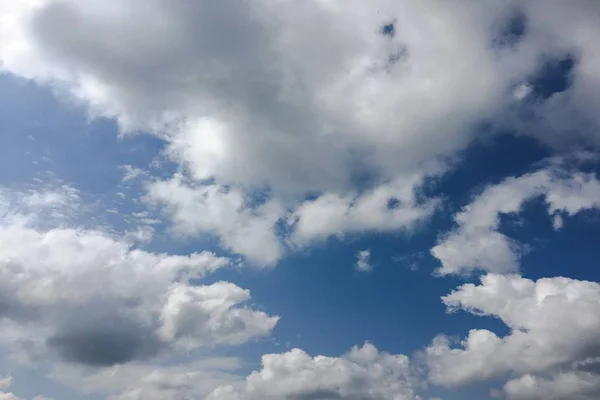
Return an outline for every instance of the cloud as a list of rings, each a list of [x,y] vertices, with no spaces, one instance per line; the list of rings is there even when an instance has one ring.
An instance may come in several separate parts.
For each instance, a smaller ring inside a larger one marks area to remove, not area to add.
[[[234,188],[228,188],[217,184],[211,185],[196,185],[186,182],[181,175],[176,175],[167,180],[148,183],[146,198],[148,202],[162,207],[164,212],[172,221],[173,229],[176,233],[187,236],[194,236],[200,234],[211,234],[219,237],[224,247],[232,251],[243,255],[252,262],[263,265],[273,264],[284,254],[284,248],[275,232],[275,224],[283,215],[284,209],[274,201],[259,205],[253,209],[247,206],[247,199],[243,192]]]
[[[381,352],[372,345],[367,343],[361,347],[355,347],[348,353],[340,357],[310,356],[300,349],[294,349],[286,353],[263,355],[262,360],[262,370],[251,373],[242,384],[235,386],[223,386],[214,390],[208,399],[213,400],[246,400],[257,399],[288,400],[339,399],[366,400],[384,399],[395,400],[418,400],[419,398],[414,392],[417,382],[408,357]]]
[[[392,178],[400,170],[413,169],[425,159],[463,148],[473,136],[469,128],[494,112],[505,96],[505,90],[535,67],[534,59],[516,52],[495,53],[492,47],[491,26],[509,10],[510,6],[462,7],[432,2],[421,4],[383,0],[368,8],[358,1],[333,3],[315,0],[308,3],[258,1],[232,8],[203,1],[192,4],[185,1],[148,1],[141,11],[134,0],[109,6],[90,0],[84,2],[66,1],[41,1],[39,6],[6,6],[9,23],[2,32],[3,45],[0,51],[5,70],[32,79],[61,82],[96,115],[115,117],[124,129],[144,129],[158,133],[169,141],[169,154],[199,180],[215,176],[225,183],[262,184],[291,191],[326,190],[349,185],[356,154],[364,156],[364,163]],[[381,35],[381,28],[394,20],[394,35]],[[66,20],[72,22],[73,30],[60,29]],[[478,24],[465,24],[476,15]],[[420,40],[424,36],[435,38],[429,42]]]
[[[481,123],[533,135],[551,143],[570,138],[564,127],[583,126],[583,143],[597,144],[600,121],[591,104],[597,104],[599,60],[595,46],[597,8],[587,1],[574,8],[561,2],[496,2],[492,5],[378,0],[368,8],[360,1],[256,1],[233,8],[209,1],[146,1],[143,8],[134,0],[108,5],[92,0],[42,0],[3,4],[3,26],[0,32],[0,54],[4,71],[56,87],[87,106],[91,115],[116,119],[124,132],[149,132],[165,140],[165,155],[179,166],[186,181],[176,178],[152,184],[149,198],[164,206],[176,232],[188,235],[207,234],[218,236],[224,247],[258,264],[273,264],[286,253],[275,227],[289,209],[294,231],[284,242],[300,247],[347,233],[409,229],[432,213],[434,201],[418,201],[412,192],[430,172],[432,163],[441,174],[447,162],[477,138]],[[466,269],[493,262],[493,269],[516,270],[515,244],[496,234],[488,234],[472,247]],[[558,92],[541,97],[538,83],[547,65],[571,56],[568,84]],[[464,269],[460,262],[450,260],[454,247],[468,247],[458,236],[456,244],[440,250],[440,256],[448,259],[442,273]],[[257,208],[246,199],[262,189],[269,200]],[[214,213],[225,212],[224,225],[214,223]],[[392,210],[385,197],[401,200]],[[366,176],[368,185],[357,188]],[[183,204],[180,195],[194,202]]]
[[[142,10],[134,0],[108,5],[96,1],[42,0],[5,4],[0,53],[4,69],[16,75],[63,86],[75,98],[88,105],[92,115],[116,118],[124,130],[148,130],[167,140],[167,154],[199,182],[213,177],[222,184],[265,185],[286,193],[343,192],[352,187],[356,176],[370,171],[384,181],[421,170],[423,163],[441,156],[451,156],[471,143],[481,122],[498,119],[514,106],[513,88],[531,83],[547,56],[577,55],[569,87],[560,95],[531,106],[540,114],[535,121],[561,131],[552,113],[557,110],[564,121],[581,120],[597,124],[596,111],[585,104],[595,104],[599,64],[593,40],[598,31],[592,2],[573,7],[557,2],[497,2],[492,5],[378,0],[371,8],[356,0],[340,2],[313,0],[307,3],[258,1],[231,8],[208,1],[147,1]],[[72,29],[62,29],[68,20]]]
[[[439,202],[423,195],[423,181],[446,170],[448,163],[482,135],[481,125],[531,136],[560,150],[574,144],[599,144],[600,58],[597,47],[599,9],[593,0],[574,5],[563,1],[458,2],[382,0],[366,3],[360,0],[254,1],[231,6],[213,1],[160,0],[105,2],[94,0],[28,0],[0,2],[0,55],[2,71],[53,87],[58,96],[85,105],[91,117],[114,118],[124,135],[145,132],[164,139],[164,155],[179,168],[171,179],[158,179],[125,167],[125,180],[142,177],[147,181],[145,199],[169,218],[172,231],[182,236],[213,235],[225,249],[259,265],[273,265],[288,252],[338,237],[365,232],[409,231],[434,213]],[[166,353],[244,342],[270,333],[278,319],[251,308],[249,292],[227,281],[195,286],[190,282],[230,263],[208,251],[184,255],[161,254],[139,249],[135,244],[151,238],[152,229],[119,234],[73,222],[80,194],[66,186],[61,193],[10,193],[0,205],[0,313],[4,321],[0,342],[16,354],[107,369],[144,362]],[[595,176],[579,173],[566,177],[546,169],[491,186],[455,217],[458,226],[430,250],[441,262],[440,274],[459,274],[481,269],[491,272],[479,286],[466,285],[444,299],[448,305],[501,318],[512,330],[505,338],[484,330],[473,330],[460,348],[451,348],[448,339],[438,337],[430,347],[432,381],[448,385],[514,373],[504,392],[511,397],[550,392],[557,381],[574,396],[592,396],[586,383],[592,372],[576,369],[586,345],[597,346],[577,316],[594,304],[594,285],[558,277],[533,282],[510,274],[518,271],[522,246],[501,232],[501,214],[519,213],[526,201],[543,196],[555,228],[561,229],[565,216],[598,206],[599,186]],[[368,345],[340,357],[311,357],[299,350],[265,357],[262,370],[250,375],[244,384],[220,387],[212,396],[319,398],[415,398],[404,356],[382,354]],[[204,396],[210,389],[197,387],[180,369],[151,373],[145,370],[131,376],[147,378],[138,387],[122,386],[124,398],[149,398],[154,392],[181,399],[169,382],[183,382],[185,397]],[[538,294],[550,288],[558,294]]]
[[[24,400],[9,392],[8,393],[0,392],[0,400]]]
[[[519,2],[525,13],[527,32],[521,43],[526,52],[530,46],[548,46],[539,58],[539,65],[536,70],[524,83],[532,89],[526,104],[521,103],[516,114],[518,129],[560,149],[578,140],[582,140],[594,146],[598,145],[598,116],[591,113],[590,103],[598,100],[598,93],[594,88],[598,85],[597,72],[600,67],[600,58],[595,52],[591,51],[592,37],[599,33],[600,29],[591,25],[591,21],[599,17],[598,6],[592,2],[586,2],[577,7],[566,7],[558,1],[545,2]],[[555,34],[548,34],[548,29],[551,25],[560,26],[559,31]],[[515,122],[510,116],[509,124]]]
[[[590,357],[598,357],[600,349],[597,331],[600,327],[600,319],[596,311],[600,300],[600,284],[561,277],[545,278],[534,281],[515,275],[488,274],[482,278],[479,285],[465,284],[442,299],[451,311],[462,310],[478,315],[498,317],[511,331],[501,338],[489,330],[471,330],[459,347],[452,347],[448,338],[438,336],[426,350],[429,366],[431,383],[452,386],[508,376],[515,376],[505,387],[506,393],[515,398],[548,398],[538,395],[550,390],[554,384],[568,381],[573,383],[558,390],[556,399],[574,398],[590,389],[587,383],[597,371],[591,371]],[[572,396],[564,393],[572,389]],[[550,374],[554,380],[544,378]]]
[[[223,343],[237,345],[244,343],[253,337],[266,336],[272,329],[280,318],[268,316],[266,313],[236,306],[247,302],[250,298],[250,292],[228,282],[218,282],[209,286],[192,286],[184,284],[176,284],[171,286],[167,300],[161,312],[161,326],[159,331],[160,337],[168,342],[175,341],[182,341],[184,345],[192,349],[200,347],[209,343]]]
[[[53,379],[84,393],[107,393],[110,400],[169,400],[203,398],[218,386],[236,383],[240,378],[234,373],[244,365],[240,359],[223,357],[199,357],[195,360],[188,362],[167,364],[161,363],[136,362],[99,369],[88,369],[66,364],[56,365],[50,375]]]
[[[0,187],[0,216],[4,223],[25,223],[40,227],[50,227],[73,223],[82,212],[82,200],[78,190],[68,185],[59,183],[57,184],[47,184],[41,187],[31,188],[27,190],[17,190]]]
[[[370,259],[371,255],[371,251],[368,249],[360,251],[357,254],[357,260],[355,265],[356,269],[360,271],[367,272],[372,270],[371,260]]]
[[[530,375],[526,375],[517,379],[511,380],[504,385],[504,391],[509,399],[522,400],[590,400],[597,399],[600,394],[600,376],[597,374],[582,372],[567,372],[560,373],[550,378],[543,378]]]
[[[4,392],[4,390],[8,390],[12,385],[13,379],[11,375],[8,375],[0,377],[0,400],[23,400],[22,398],[15,395],[11,392]],[[31,400],[54,400],[44,396],[38,395]]]
[[[416,176],[380,185],[359,195],[351,196],[341,196],[334,194],[325,194],[313,200],[308,200],[299,205],[290,218],[293,231],[290,238],[294,244],[301,247],[325,240],[332,236],[342,237],[347,234],[366,232],[380,232],[400,230],[409,230],[433,214],[439,204],[437,200],[430,200],[420,201],[418,196],[420,177]]]
[[[187,236],[207,234],[219,237],[224,247],[243,256],[256,265],[273,265],[291,249],[300,249],[327,239],[332,236],[343,237],[344,235],[368,231],[380,231],[409,230],[433,214],[439,203],[437,199],[419,200],[419,177],[383,184],[356,196],[342,196],[331,194],[323,194],[315,199],[301,202],[289,201],[287,208],[277,199],[271,198],[257,202],[238,188],[212,184],[197,185],[187,180],[180,174],[176,174],[171,179],[148,182],[146,198],[148,204],[159,206],[172,223],[172,228],[175,233]]]
[[[189,282],[230,264],[229,260],[205,251],[184,256],[154,253],[134,248],[130,242],[108,233],[80,228],[63,227],[45,230],[27,223],[37,218],[10,218],[16,211],[0,222],[0,314],[3,318],[3,328],[0,334],[0,343],[10,353],[22,358],[51,358],[55,355],[64,361],[94,366],[106,366],[151,358],[161,353],[171,353],[221,344],[232,345],[269,334],[278,319],[263,312],[253,310],[246,305],[250,298],[249,292],[229,282],[219,282],[196,286]]]
[[[107,392],[110,400],[143,400],[203,398],[218,400],[234,399],[238,400],[253,399],[285,400],[299,399],[406,400],[421,400],[414,391],[421,386],[416,371],[407,356],[390,354],[380,351],[371,344],[367,343],[339,357],[311,356],[299,349],[279,354],[267,354],[262,357],[262,368],[245,377],[238,376],[237,372],[243,365],[240,359],[214,357],[200,358],[192,362],[169,365],[135,362],[102,369],[85,369],[66,364],[55,367],[52,375],[54,379],[87,392]]]
[[[132,165],[123,165],[121,167],[123,171],[123,177],[121,181],[126,182],[137,179],[137,178],[146,174],[147,174],[147,172],[139,168],[131,166]]]
[[[0,376],[0,390],[4,390],[8,389],[12,386],[13,378],[11,375],[2,375],[4,376]]]
[[[441,238],[437,245],[431,249],[432,255],[440,260],[442,266],[436,271],[442,275],[467,273],[476,269],[500,273],[511,273],[519,271],[519,261],[523,246],[499,231],[503,214],[515,214],[520,212],[527,201],[544,196],[548,214],[553,215],[553,226],[557,229],[562,228],[563,214],[571,216],[587,209],[600,207],[600,183],[593,174],[574,172],[552,166],[541,170],[518,177],[507,178],[499,184],[488,186],[469,204],[453,217],[458,227]]]

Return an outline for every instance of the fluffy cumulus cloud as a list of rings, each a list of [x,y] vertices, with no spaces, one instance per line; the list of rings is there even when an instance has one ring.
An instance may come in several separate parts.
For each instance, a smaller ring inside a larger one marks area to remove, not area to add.
[[[510,381],[503,387],[508,399],[525,400],[592,400],[600,397],[600,377],[597,373],[575,372],[568,372],[564,373],[560,373],[549,378],[542,378],[528,375]]]
[[[265,265],[273,264],[283,255],[284,247],[275,230],[276,224],[283,216],[284,209],[275,202],[269,202],[253,208],[247,207],[247,197],[239,190],[218,185],[194,185],[185,181],[181,175],[176,175],[171,180],[151,182],[148,186],[147,201],[151,204],[161,206],[163,210],[171,219],[174,232],[186,236],[193,236],[204,233],[213,234],[221,238],[222,245],[230,250],[243,255],[252,262]]]
[[[303,201],[288,220],[292,227],[291,241],[297,246],[303,246],[324,240],[332,236],[342,237],[347,234],[372,231],[381,232],[392,231],[402,229],[408,230],[431,215],[435,211],[438,201],[434,200],[419,201],[418,185],[419,178],[414,177],[380,185],[366,192],[353,196],[341,196],[333,194],[326,194],[314,200]]]
[[[262,369],[249,375],[243,383],[237,386],[225,386],[217,388],[207,398],[211,400],[245,400],[262,399],[277,400],[302,399],[403,400],[419,400],[414,390],[416,386],[415,374],[408,357],[401,355],[394,355],[379,351],[376,347],[368,343],[360,347],[355,347],[348,353],[340,357],[310,356],[300,349],[294,349],[286,353],[263,355],[262,360]]]
[[[138,213],[123,218],[145,225],[124,233],[82,208],[82,193],[68,186],[27,192],[0,190],[0,345],[17,361],[41,361],[60,382],[117,400],[156,399],[290,399],[416,400],[417,374],[406,356],[383,353],[368,343],[339,357],[311,356],[299,349],[263,356],[261,369],[244,378],[236,375],[242,360],[225,358],[187,359],[191,355],[221,345],[237,345],[270,334],[279,318],[253,308],[249,291],[229,282],[202,283],[204,276],[232,263],[206,250],[183,255],[155,252],[146,247],[163,226],[160,214],[175,237],[216,237],[223,251],[243,256],[251,265],[272,266],[289,253],[336,238],[368,232],[413,232],[438,210],[445,193],[435,193],[437,180],[479,136],[507,132],[533,137],[559,152],[582,144],[588,148],[600,145],[600,53],[598,47],[600,8],[597,1],[524,0],[454,1],[423,0],[265,0],[228,2],[207,0],[120,0],[0,0],[0,72],[50,86],[62,100],[82,105],[91,116],[114,119],[123,134],[149,134],[162,139],[161,157],[174,164],[167,172],[124,160],[122,185],[141,188]],[[503,233],[502,216],[519,213],[527,202],[542,197],[555,229],[562,229],[567,217],[600,205],[600,183],[593,174],[568,170],[558,163],[487,187],[454,217],[456,228],[441,237],[430,253],[440,261],[439,275],[487,272],[480,284],[466,284],[442,299],[450,309],[500,318],[511,332],[504,336],[476,328],[457,346],[441,335],[425,350],[431,383],[448,386],[499,378],[507,380],[499,395],[512,399],[592,399],[600,397],[598,318],[600,284],[557,277],[533,281],[517,275],[524,246]],[[369,250],[358,253],[357,269],[370,270]],[[0,398],[15,399],[4,379],[0,379]]]
[[[346,186],[350,181],[355,152],[360,154],[368,166],[396,175],[398,168],[413,168],[425,158],[462,147],[469,141],[469,125],[494,112],[495,104],[504,102],[505,90],[536,67],[535,58],[517,51],[494,52],[492,27],[510,19],[511,6],[499,3],[492,6],[452,6],[437,2],[421,4],[383,0],[368,6],[360,2],[330,2],[315,0],[308,3],[259,1],[239,3],[236,7],[207,1],[196,2],[151,0],[142,9],[135,0],[109,5],[96,1],[56,1],[48,0],[5,6],[7,19],[13,22],[3,29],[1,54],[6,71],[43,81],[56,80],[65,83],[74,95],[87,103],[94,114],[117,117],[124,129],[148,129],[169,137],[169,153],[199,180],[214,176],[227,182],[262,183],[291,190],[320,190]],[[383,35],[382,26],[395,22],[393,34]],[[67,20],[73,29],[59,29]],[[440,40],[422,41],[423,36]],[[447,68],[438,68],[442,60]]]
[[[325,194],[313,200],[286,203],[297,206],[291,213],[281,200],[271,198],[265,201],[256,201],[239,189],[217,184],[201,185],[195,184],[178,173],[170,179],[148,182],[146,198],[148,204],[158,206],[169,217],[174,232],[186,236],[195,236],[201,234],[211,234],[220,238],[223,246],[231,251],[245,256],[247,260],[259,265],[273,265],[290,250],[301,248],[324,241],[333,236],[341,238],[348,234],[372,231],[410,230],[433,213],[440,202],[436,199],[421,200],[419,196],[418,177],[379,185],[371,190],[352,195]]]
[[[251,309],[246,304],[250,298],[248,291],[228,282],[219,282],[209,285],[192,285],[190,281],[229,264],[229,260],[205,251],[183,256],[155,253],[134,248],[130,242],[102,231],[63,227],[43,230],[33,222],[37,218],[22,218],[17,211],[3,210],[4,217],[0,226],[0,313],[2,317],[0,340],[5,349],[18,357],[32,360],[56,357],[63,361],[94,366],[106,366],[151,358],[158,355],[220,344],[239,344],[256,337],[267,335],[279,319]]]
[[[600,284],[560,277],[544,278],[534,281],[515,275],[501,275],[489,274],[483,277],[479,285],[465,284],[442,299],[450,310],[464,310],[477,315],[498,317],[511,331],[503,338],[488,330],[471,330],[459,347],[453,347],[448,339],[442,336],[436,338],[426,351],[430,369],[430,380],[437,384],[452,386],[474,381],[513,376],[504,389],[509,398],[522,399],[592,399],[599,395],[598,357],[600,350],[600,343],[597,332],[600,327],[600,318],[597,312],[600,301]]]
[[[53,374],[56,379],[89,392],[101,391],[111,393],[108,398],[112,400],[196,399],[201,398],[213,400],[239,400],[264,399],[275,400],[308,399],[405,400],[422,400],[416,393],[420,384],[417,378],[417,371],[407,356],[386,353],[367,343],[360,347],[355,347],[340,357],[312,356],[297,348],[285,353],[267,354],[262,357],[262,368],[243,378],[235,373],[243,365],[239,359],[214,357],[170,366],[135,363],[114,366],[107,369],[86,371],[66,364],[56,368]]]
[[[560,1],[492,1],[485,4],[380,0],[366,4],[361,1],[254,1],[231,5],[210,1],[145,1],[143,7],[131,0],[108,4],[95,0],[32,0],[2,3],[3,22],[0,31],[0,55],[4,71],[58,87],[62,93],[88,106],[91,115],[115,118],[125,132],[148,131],[166,140],[165,153],[193,183],[191,196],[211,198],[205,202],[209,210],[184,219],[188,208],[164,191],[157,200],[167,205],[177,231],[210,233],[219,237],[226,247],[259,263],[272,263],[283,255],[282,244],[277,241],[273,222],[286,217],[279,208],[291,211],[296,234],[291,236],[294,245],[355,231],[407,228],[430,213],[432,205],[405,198],[415,173],[422,178],[430,174],[432,165],[464,148],[473,140],[482,122],[505,128],[504,124],[552,143],[573,137],[564,125],[587,127],[585,140],[597,143],[598,114],[589,105],[597,101],[599,60],[595,46],[598,8],[588,0],[575,7]],[[540,87],[545,72],[553,65],[570,64],[565,85],[546,94]],[[232,209],[223,228],[205,217],[215,211],[207,203],[222,196]],[[257,210],[240,199],[249,189],[268,188],[268,207]],[[399,198],[398,207],[390,211],[380,195]],[[367,193],[356,190],[355,182],[370,176]],[[316,196],[316,200],[299,205],[299,200]],[[544,129],[532,129],[532,124],[542,124]]]
[[[600,207],[600,183],[594,174],[564,171],[556,167],[550,167],[519,177],[511,177],[496,185],[489,186],[459,213],[454,216],[457,228],[444,236],[430,251],[442,264],[438,271],[441,275],[466,273],[476,269],[500,273],[513,273],[519,271],[519,259],[524,247],[500,231],[501,219],[502,215],[519,213],[527,201],[540,197],[545,198],[548,214],[553,216],[553,226],[559,230],[563,223],[563,215],[574,215],[584,210]]]

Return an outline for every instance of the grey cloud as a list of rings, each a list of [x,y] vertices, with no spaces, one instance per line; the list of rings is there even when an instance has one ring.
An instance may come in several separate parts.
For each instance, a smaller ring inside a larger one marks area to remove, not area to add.
[[[503,131],[519,131],[551,143],[557,138],[572,140],[571,127],[585,127],[576,142],[598,144],[599,115],[590,104],[598,104],[600,60],[595,47],[599,11],[594,2],[580,2],[576,7],[561,1],[521,1],[461,2],[377,0],[368,7],[363,1],[242,1],[235,4],[215,1],[158,0],[113,2],[49,0],[39,9],[13,4],[6,10],[22,16],[22,23],[5,27],[0,52],[6,72],[59,86],[90,108],[92,115],[115,118],[124,130],[151,132],[167,141],[166,155],[176,163],[202,197],[207,182],[216,183],[216,191],[228,186],[243,196],[257,188],[269,190],[269,204],[277,204],[280,210],[264,214],[243,203],[225,227],[205,223],[203,216],[187,219],[177,197],[164,194],[156,202],[164,205],[177,233],[217,235],[227,249],[243,255],[255,262],[272,265],[285,253],[273,225],[289,216],[281,210],[290,210],[294,220],[301,216],[307,195],[319,194],[318,210],[324,201],[337,200],[352,218],[339,218],[337,231],[323,229],[317,217],[290,227],[292,242],[299,243],[355,231],[405,229],[431,214],[428,201],[384,212],[364,213],[351,205],[362,194],[355,186],[357,176],[373,176],[372,190],[445,172],[446,162],[476,139],[483,121]],[[546,59],[560,58],[566,54],[577,54],[568,86],[541,101],[529,101],[540,89],[534,79]],[[495,236],[488,239],[504,246],[499,257],[513,271],[517,262],[505,238]],[[381,34],[383,29],[393,21],[393,34]]]
[[[59,360],[100,367],[149,359],[160,354],[172,354],[218,344],[240,344],[252,338],[268,335],[279,319],[260,311],[256,311],[245,304],[250,298],[250,292],[228,282],[219,282],[209,285],[193,285],[190,281],[199,279],[219,268],[229,265],[230,261],[205,251],[184,256],[154,253],[135,248],[131,242],[121,237],[99,231],[65,227],[46,230],[29,223],[37,218],[15,218],[19,213],[19,208],[6,210],[6,217],[0,223],[0,309],[3,325],[0,335],[0,345],[17,357],[43,359],[57,355]]]
[[[340,394],[333,390],[324,389],[318,390],[307,393],[287,396],[291,400],[326,400],[330,399],[332,400],[341,398]]]
[[[48,345],[57,351],[63,359],[72,362],[96,366],[108,366],[125,363],[135,360],[143,360],[156,355],[167,344],[161,343],[153,328],[141,326],[130,319],[110,317],[99,318],[93,321],[79,321],[75,319],[71,319],[70,325],[62,328],[62,330],[47,339]]]

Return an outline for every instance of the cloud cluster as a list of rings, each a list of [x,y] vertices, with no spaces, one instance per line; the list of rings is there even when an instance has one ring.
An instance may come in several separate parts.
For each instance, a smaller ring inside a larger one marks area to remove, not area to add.
[[[359,1],[333,2],[314,0],[307,3],[261,1],[230,6],[207,1],[147,1],[142,9],[134,0],[108,6],[99,1],[60,1],[44,0],[5,7],[6,19],[12,21],[0,32],[3,44],[0,53],[5,70],[32,79],[63,82],[74,96],[88,104],[93,114],[117,118],[124,130],[147,129],[167,138],[171,157],[186,167],[196,180],[214,177],[226,183],[265,184],[285,191],[330,190],[349,186],[357,160],[391,179],[401,170],[413,170],[427,158],[463,148],[472,137],[471,126],[494,114],[497,104],[504,104],[508,88],[532,72],[537,65],[534,56],[544,50],[529,46],[527,50],[494,51],[494,26],[510,22],[512,8],[510,4],[455,6],[432,1],[421,3],[381,0],[367,7]],[[393,23],[393,34],[382,34],[382,26]],[[61,29],[68,20],[70,29]]]
[[[103,232],[69,227],[42,230],[30,223],[34,218],[19,219],[18,212],[9,212],[0,225],[0,314],[2,318],[1,345],[18,357],[32,359],[58,356],[59,360],[93,366],[106,366],[151,358],[158,355],[220,344],[239,344],[256,337],[267,335],[279,319],[245,306],[250,298],[248,291],[228,282],[219,282],[209,285],[192,285],[189,280],[198,279],[215,270],[229,265],[229,260],[205,251],[184,256],[154,253],[134,248],[131,243]]]
[[[467,338],[457,347],[452,347],[448,338],[438,336],[426,350],[430,369],[430,378],[433,383],[451,386],[508,376],[512,377],[504,389],[511,399],[569,399],[573,398],[592,399],[599,395],[598,358],[600,350],[600,341],[597,334],[600,324],[597,310],[600,305],[600,284],[560,277],[539,279],[535,281],[515,275],[488,274],[482,277],[480,285],[465,284],[442,299],[451,311],[462,310],[478,315],[498,317],[510,330],[510,334],[500,337],[488,330],[471,330]]]
[[[273,201],[250,208],[247,203],[247,199],[243,192],[234,188],[229,188],[219,185],[194,185],[184,180],[182,176],[177,175],[169,180],[152,182],[148,185],[146,198],[149,204],[161,206],[164,212],[172,222],[173,232],[185,236],[196,236],[200,234],[213,234],[220,237],[223,247],[242,255],[256,264],[271,265],[281,258],[284,252],[284,247],[275,232],[276,223],[284,216],[284,210],[282,206]]]
[[[243,256],[256,265],[273,265],[291,249],[303,248],[326,240],[331,237],[342,237],[353,233],[410,230],[433,214],[440,202],[436,199],[420,200],[419,195],[419,177],[381,184],[370,190],[357,194],[350,195],[325,194],[315,199],[288,203],[297,206],[292,212],[281,200],[270,198],[265,201],[254,200],[239,189],[216,184],[197,185],[178,174],[168,180],[159,180],[148,183],[145,198],[148,204],[159,206],[171,222],[174,233],[192,237],[201,234],[212,234],[220,238],[224,247]]]
[[[497,273],[513,273],[519,271],[519,261],[523,246],[500,232],[501,215],[519,213],[527,201],[540,197],[545,198],[548,214],[554,217],[553,224],[558,230],[563,224],[562,215],[574,215],[584,210],[600,207],[600,183],[594,174],[566,171],[553,166],[518,177],[511,177],[496,185],[490,185],[459,213],[454,216],[458,227],[443,237],[431,251],[432,255],[441,261],[441,266],[437,272],[442,275],[467,273],[477,269]]]
[[[116,119],[123,133],[146,132],[164,139],[164,155],[178,166],[176,175],[158,178],[126,166],[124,180],[143,179],[145,203],[160,208],[175,234],[186,236],[213,235],[223,248],[258,265],[275,265],[287,252],[351,234],[411,230],[437,211],[439,200],[423,196],[426,178],[443,174],[449,162],[484,132],[510,131],[534,137],[559,150],[574,144],[600,145],[600,53],[598,49],[600,10],[596,1],[522,0],[471,2],[392,0],[262,0],[237,2],[173,0],[119,1],[83,0],[0,0],[0,71],[55,87],[57,94],[84,105],[92,116]],[[118,400],[195,398],[209,395],[210,399],[417,399],[412,368],[406,356],[385,354],[368,344],[340,357],[312,357],[300,350],[263,356],[262,368],[236,384],[231,372],[239,364],[148,366],[146,360],[222,344],[235,345],[269,334],[279,319],[249,307],[250,293],[231,282],[192,283],[231,262],[208,251],[176,256],[138,249],[134,244],[150,237],[152,230],[117,234],[75,223],[80,193],[66,186],[55,192],[0,192],[0,344],[21,360],[49,359],[90,368],[82,379],[98,389],[115,383],[105,374],[124,374],[139,384],[120,383],[110,390]],[[508,378],[502,394],[512,399],[592,399],[599,396],[597,319],[600,285],[558,277],[533,281],[517,275],[523,246],[502,233],[501,215],[519,213],[526,202],[543,196],[555,228],[563,226],[563,216],[600,206],[600,183],[593,174],[564,172],[552,167],[490,185],[455,217],[457,226],[430,250],[441,263],[439,275],[487,271],[479,285],[466,284],[442,299],[449,308],[500,318],[511,331],[504,338],[486,330],[472,330],[458,348],[441,335],[426,349],[431,383],[450,386],[495,378]],[[369,269],[369,252],[359,254],[358,269]]]
[[[544,200],[547,212],[555,229],[562,229],[565,216],[572,216],[583,211],[600,207],[600,183],[594,173],[583,173],[566,167],[565,159],[553,159],[549,166],[522,176],[508,178],[498,184],[487,187],[455,216],[457,228],[441,238],[431,252],[443,264],[437,271],[440,275],[469,273],[478,270],[486,272],[479,285],[466,284],[441,299],[451,312],[463,310],[476,315],[497,317],[510,329],[505,337],[484,329],[473,329],[456,347],[448,337],[440,335],[426,349],[430,382],[451,387],[495,379],[509,379],[497,394],[503,398],[523,400],[547,399],[562,400],[572,399],[591,400],[600,396],[600,376],[598,366],[600,343],[595,332],[600,326],[600,320],[594,311],[600,304],[600,284],[561,277],[544,278],[534,281],[518,275],[522,245],[501,232],[501,215],[520,213],[527,202],[539,198]]]
[[[304,246],[325,240],[332,236],[343,237],[348,234],[363,232],[385,232],[401,230],[409,230],[432,215],[439,203],[437,199],[419,200],[419,185],[421,177],[415,176],[383,184],[357,195],[350,195],[342,196],[334,194],[325,194],[314,200],[308,200],[299,205],[289,219],[292,228],[291,241],[298,246]]]
[[[379,350],[372,344],[367,343],[362,346],[356,346],[347,353],[338,357],[317,356],[312,357],[300,349],[294,349],[284,353],[267,354],[262,357],[262,368],[243,378],[235,373],[243,365],[239,359],[211,357],[187,363],[168,365],[151,365],[139,363],[131,363],[98,370],[87,371],[71,366],[61,366],[53,372],[55,378],[67,384],[90,392],[101,391],[111,393],[109,400],[174,400],[178,399],[243,400],[259,399],[278,400],[302,399],[397,400],[422,400],[416,393],[420,386],[417,371],[407,356],[390,354]]]
[[[382,353],[373,345],[367,343],[361,347],[355,347],[348,353],[340,357],[310,356],[300,349],[294,349],[286,353],[263,355],[262,360],[262,369],[249,375],[244,382],[236,387],[230,385],[217,388],[207,397],[211,400],[279,400],[296,399],[300,400],[319,399],[377,400],[381,399],[398,400],[419,400],[414,391],[417,385],[415,373],[407,356]]]
[[[104,393],[111,400],[158,400],[203,399],[217,387],[234,383],[241,380],[236,371],[243,366],[242,360],[235,358],[211,356],[213,357],[199,357],[189,362],[174,362],[168,363],[160,362],[135,362],[104,368],[82,368],[74,365],[62,364],[55,366],[51,372],[51,377],[55,380],[86,394]]]
[[[188,234],[206,233],[219,237],[224,246],[258,264],[274,264],[286,251],[277,233],[282,218],[293,222],[291,241],[295,247],[345,233],[409,228],[432,213],[432,203],[416,201],[413,195],[423,177],[445,168],[440,158],[451,157],[475,139],[482,122],[531,134],[550,142],[567,140],[568,126],[586,127],[585,142],[597,144],[598,113],[587,105],[596,101],[600,63],[594,44],[599,31],[593,2],[581,2],[576,8],[559,1],[497,1],[487,4],[379,0],[367,6],[360,1],[256,1],[230,6],[209,1],[146,1],[143,7],[131,0],[109,5],[95,0],[34,0],[3,3],[3,25],[0,31],[0,57],[6,72],[57,86],[89,108],[91,115],[115,118],[124,131],[148,131],[166,140],[165,154],[179,165],[189,182],[185,183],[177,176],[150,186],[150,199],[165,206],[177,232]],[[515,268],[511,245],[490,234],[481,242],[506,247],[493,257],[507,269]],[[548,71],[563,63],[569,67],[564,87],[547,89]],[[268,188],[266,204],[255,209],[247,197],[255,189]],[[372,178],[365,193],[355,184],[366,176]],[[214,216],[225,212],[224,224],[214,223]],[[400,200],[393,209],[387,207],[390,199]],[[458,264],[441,271],[462,269]],[[475,257],[470,263],[486,262]]]

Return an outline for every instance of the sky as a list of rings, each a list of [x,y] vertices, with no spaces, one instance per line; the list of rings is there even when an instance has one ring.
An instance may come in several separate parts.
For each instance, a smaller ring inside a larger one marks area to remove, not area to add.
[[[0,0],[0,367],[0,400],[592,400],[600,398],[600,274],[597,265],[600,230],[600,79],[600,3],[593,0],[414,1],[404,0],[258,0],[254,1],[178,0]]]

